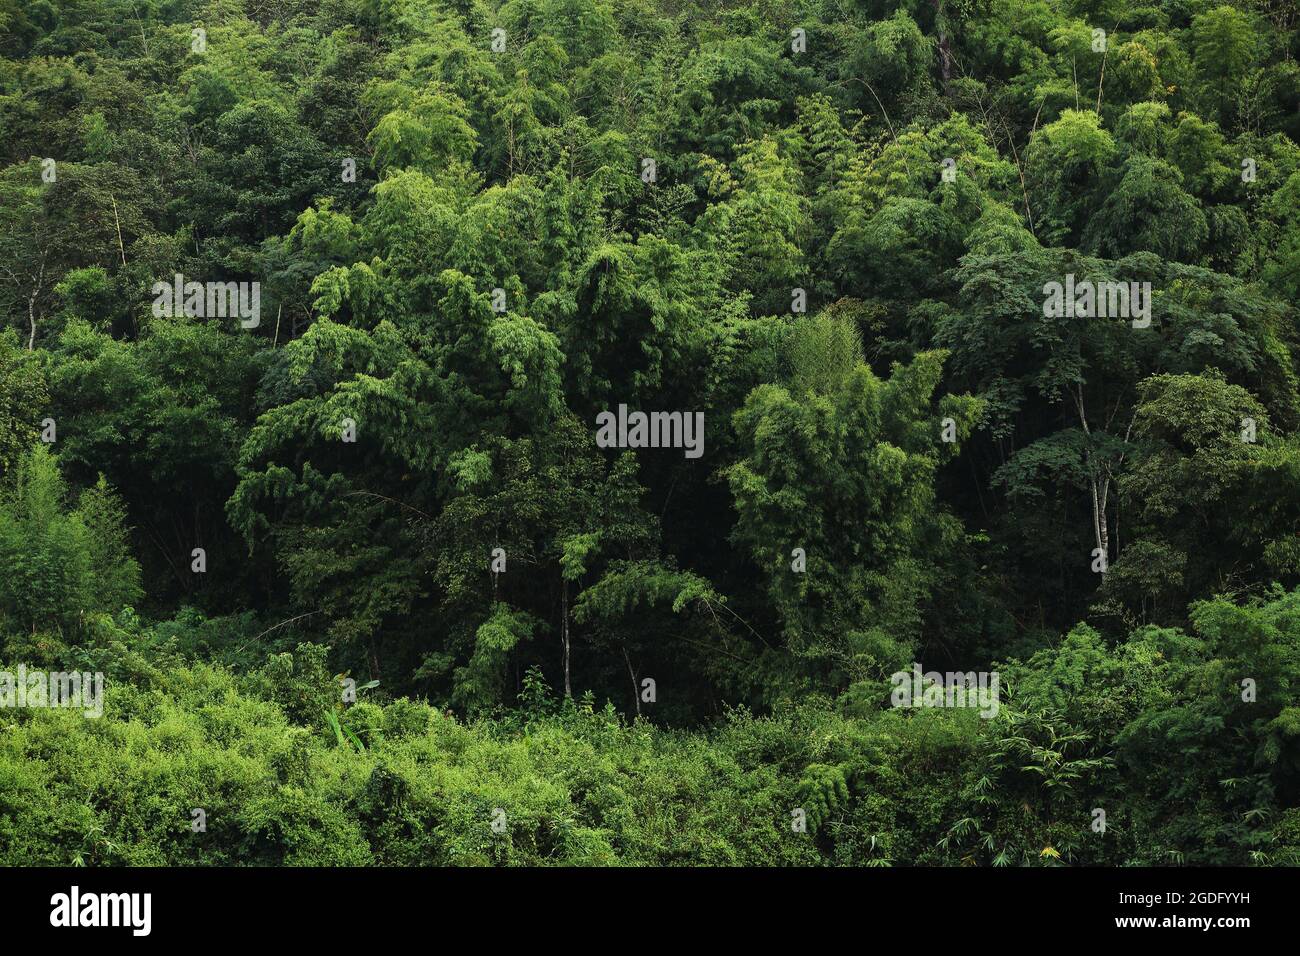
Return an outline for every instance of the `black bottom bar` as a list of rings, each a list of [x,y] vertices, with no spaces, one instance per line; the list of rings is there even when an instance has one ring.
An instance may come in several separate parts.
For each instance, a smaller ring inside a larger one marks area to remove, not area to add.
[[[548,937],[576,944],[583,938],[665,945],[687,931],[693,947],[710,938],[733,947],[744,939],[771,942],[778,931],[870,932],[872,940],[995,931],[1051,932],[1059,939],[1198,934],[1217,939],[1264,927],[1277,931],[1293,926],[1296,872],[1282,869],[1139,869],[1079,870],[872,869],[850,870],[591,870],[265,869],[103,870],[12,869],[0,872],[0,900],[10,943],[35,935],[144,941],[219,943],[274,940],[364,945],[419,927],[539,943]],[[71,926],[75,885],[78,923],[117,922],[117,926]]]

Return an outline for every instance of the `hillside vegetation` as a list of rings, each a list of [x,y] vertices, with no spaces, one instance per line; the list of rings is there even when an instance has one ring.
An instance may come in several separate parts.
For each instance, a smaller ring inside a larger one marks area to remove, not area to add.
[[[1277,865],[1300,859],[1300,9],[1279,0],[0,0],[0,864]],[[18,670],[103,674],[102,716],[18,700]],[[970,675],[992,698],[907,697],[929,673]]]

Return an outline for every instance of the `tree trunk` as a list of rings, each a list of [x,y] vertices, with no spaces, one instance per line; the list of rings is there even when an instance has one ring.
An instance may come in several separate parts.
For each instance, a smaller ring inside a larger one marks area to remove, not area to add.
[[[935,28],[938,38],[942,81],[945,96],[951,96],[951,85],[952,59],[950,42],[941,22],[943,14],[943,0],[931,0],[931,5],[935,13]]]
[[[637,717],[641,717],[640,696],[637,680],[637,676],[631,662],[625,645],[622,650],[632,683],[635,712]]]
[[[29,321],[31,329],[29,338],[28,351],[32,351],[34,347],[34,341],[37,330],[37,320],[35,310],[35,304],[43,288],[46,258],[43,253],[41,260],[38,274],[33,277],[35,281],[28,302]]]
[[[116,205],[115,196],[110,195],[114,214],[115,225],[121,260],[123,267],[127,267],[127,260],[126,260],[118,210]]]
[[[1092,450],[1085,450],[1085,463],[1089,476],[1089,488],[1093,514],[1095,542],[1103,560],[1101,572],[1103,576],[1108,572],[1109,559],[1109,536],[1106,513],[1110,476],[1110,466],[1095,466]],[[1092,434],[1087,418],[1081,384],[1073,395],[1082,430],[1090,439]]]
[[[568,584],[567,579],[562,579],[562,628],[563,650],[564,694],[566,699],[572,697],[570,674],[570,639],[568,601]]]
[[[1101,550],[1104,559],[1102,575],[1106,575],[1109,564],[1109,535],[1106,508],[1107,504],[1109,479],[1093,479],[1094,492],[1094,508],[1096,515],[1096,527],[1097,545]]]

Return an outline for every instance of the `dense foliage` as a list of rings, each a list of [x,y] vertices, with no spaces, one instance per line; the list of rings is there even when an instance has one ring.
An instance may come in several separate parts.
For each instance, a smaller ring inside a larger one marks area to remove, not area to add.
[[[0,864],[83,864],[1193,864],[1300,863],[1300,10],[1289,0],[509,0],[0,0],[0,669],[102,671],[108,690],[102,719],[58,708],[0,708]],[[920,670],[997,673],[997,710],[891,706],[892,674]],[[701,449],[604,447],[595,423],[617,408],[704,415]],[[174,280],[260,289],[254,316],[158,301]],[[1046,307],[1048,288],[1068,280],[1133,288],[1133,314]]]

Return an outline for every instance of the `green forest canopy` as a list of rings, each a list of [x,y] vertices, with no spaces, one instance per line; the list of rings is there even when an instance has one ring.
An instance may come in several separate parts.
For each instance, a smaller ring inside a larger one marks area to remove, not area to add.
[[[1293,863],[1300,854],[1300,12],[1290,0],[768,0],[720,4],[682,0],[0,0],[0,666],[105,672],[109,697],[102,721],[63,711],[0,708],[0,863],[749,863],[840,864]],[[921,669],[1000,674],[998,713],[891,707],[891,674]],[[703,420],[702,453],[597,441],[597,421],[621,407]],[[1102,290],[1080,308],[1046,308],[1050,284]]]

